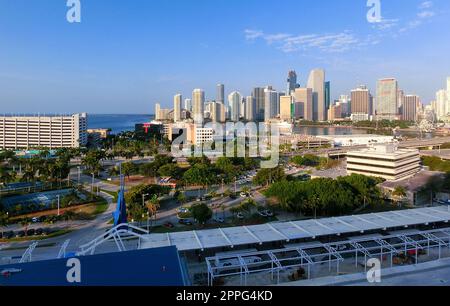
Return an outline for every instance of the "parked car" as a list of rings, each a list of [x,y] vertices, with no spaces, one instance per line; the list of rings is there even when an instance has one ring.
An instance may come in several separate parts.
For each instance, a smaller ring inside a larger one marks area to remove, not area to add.
[[[219,223],[225,223],[225,220],[224,219],[220,217],[217,217],[213,219],[214,222]]]
[[[186,219],[179,219],[179,224],[185,225],[188,226],[192,226],[193,224],[190,220]]]
[[[26,235],[25,231],[21,230],[23,231],[20,231],[16,233],[16,237],[20,238],[25,236]]]
[[[237,216],[238,219],[243,220],[245,218],[243,214],[242,213],[238,213]]]
[[[259,211],[258,214],[262,217],[268,217],[268,216],[265,211]]]
[[[30,220],[34,223],[38,223],[41,222],[40,218],[36,217],[35,217]]]
[[[36,231],[34,230],[36,229],[30,229],[26,232],[27,234],[27,236],[34,236]]]
[[[37,236],[43,235],[43,230],[40,228],[39,228],[35,230],[35,235],[39,235]]]
[[[174,225],[170,222],[165,222],[163,226],[170,229],[174,228]]]
[[[265,213],[267,216],[268,217],[273,217],[274,216],[273,212],[269,211],[271,210],[266,210]]]

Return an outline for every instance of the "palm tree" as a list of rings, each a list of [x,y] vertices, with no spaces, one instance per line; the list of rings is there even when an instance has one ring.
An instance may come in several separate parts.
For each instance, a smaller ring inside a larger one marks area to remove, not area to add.
[[[160,203],[159,199],[157,195],[153,195],[151,199],[147,202],[147,208],[150,218],[156,219],[157,212],[160,207]],[[153,224],[152,225],[153,227]]]

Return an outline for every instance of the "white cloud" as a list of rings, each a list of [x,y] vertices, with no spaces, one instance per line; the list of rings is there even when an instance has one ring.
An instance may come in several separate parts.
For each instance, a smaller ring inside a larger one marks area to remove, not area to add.
[[[262,31],[256,30],[249,30],[245,30],[246,39],[253,41],[257,39],[262,39],[269,45],[275,45],[280,50],[287,53],[299,51],[318,50],[328,53],[335,53],[344,52],[356,47],[360,46],[360,39],[355,36],[351,31],[345,31],[340,33],[322,34],[312,34],[296,35],[283,33],[271,34],[267,34]]]
[[[417,16],[422,19],[430,18],[434,16],[435,16],[435,12],[431,11],[422,11],[418,13]]]
[[[426,1],[422,2],[419,6],[420,11],[421,10],[425,9],[429,9],[429,8],[433,7],[433,2],[431,1]]]

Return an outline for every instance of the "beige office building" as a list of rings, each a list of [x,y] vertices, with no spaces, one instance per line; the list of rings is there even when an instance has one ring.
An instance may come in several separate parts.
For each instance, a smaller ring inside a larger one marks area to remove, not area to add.
[[[174,122],[178,122],[181,121],[182,100],[182,95],[180,94],[178,94],[174,96],[174,111],[173,115],[174,119]]]
[[[201,124],[203,123],[204,115],[205,92],[201,89],[195,89],[192,94],[193,111],[192,118],[193,118],[195,123],[197,124]]]
[[[314,116],[313,114],[314,121],[318,121],[322,122],[327,120],[327,110],[325,98],[325,71],[322,69],[315,69],[311,71],[308,80],[307,87],[312,89],[313,110]]]
[[[376,105],[377,119],[381,119],[394,120],[398,119],[398,84],[396,79],[392,78],[388,78],[379,80],[377,84],[377,100]]]
[[[418,96],[414,95],[404,95],[402,104],[401,108],[402,114],[402,119],[406,121],[417,121],[418,117],[418,110],[420,106],[420,99]]]
[[[360,174],[368,176],[379,177],[391,181],[395,181],[405,179],[413,176],[420,171],[420,154],[418,150],[401,149],[397,149],[395,145],[377,145],[363,150],[353,151],[347,152],[347,172],[349,175],[354,174]]]
[[[351,91],[351,114],[363,114],[372,115],[372,98],[368,89],[366,86],[361,86]]]
[[[291,96],[281,96],[280,99],[280,119],[283,121],[291,121],[292,119],[292,113],[293,99],[295,99]]]
[[[302,115],[303,119],[309,121],[313,121],[314,117],[313,116],[313,93],[311,88],[297,88],[294,93],[295,104],[296,103],[300,103],[304,106],[299,108],[299,109],[303,109],[303,113]]]
[[[87,129],[87,113],[80,114],[56,116],[0,116],[0,150],[11,149],[15,150],[24,149],[29,149],[43,147],[51,149],[62,148],[77,148],[86,146],[88,138]]]

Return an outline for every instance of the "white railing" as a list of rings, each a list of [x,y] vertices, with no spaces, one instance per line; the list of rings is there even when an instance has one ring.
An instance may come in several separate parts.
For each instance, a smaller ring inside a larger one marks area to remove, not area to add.
[[[31,262],[32,260],[32,254],[35,248],[37,247],[38,243],[39,242],[34,242],[29,246],[22,256],[19,262],[20,263]]]
[[[120,252],[127,250],[123,242],[124,239],[128,239],[131,237],[136,237],[139,239],[138,244],[139,249],[141,239],[145,239],[145,237],[149,232],[138,227],[128,224],[120,224],[107,231],[103,234],[90,242],[84,245],[80,246],[81,251],[77,252],[77,256],[84,256],[88,254],[93,255],[95,252],[96,248],[104,243],[113,239],[117,247]]]

